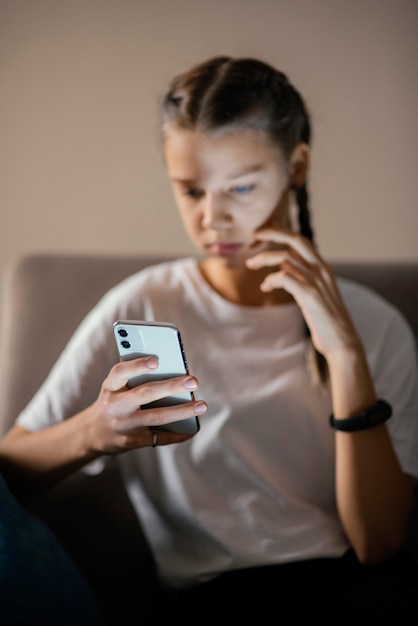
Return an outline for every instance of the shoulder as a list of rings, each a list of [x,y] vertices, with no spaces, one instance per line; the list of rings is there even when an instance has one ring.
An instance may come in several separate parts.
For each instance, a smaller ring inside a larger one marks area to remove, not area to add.
[[[368,287],[346,279],[338,279],[341,294],[355,326],[363,343],[377,390],[380,396],[389,400],[399,413],[404,413],[409,402],[414,406],[413,413],[416,414],[416,387],[418,380],[417,361],[417,346],[416,339],[411,327],[401,312],[391,303]]]
[[[88,336],[90,346],[96,345],[98,350],[107,344],[107,336],[102,332],[96,332],[101,328],[110,328],[116,319],[143,319],[147,316],[154,316],[156,308],[164,303],[177,301],[182,298],[181,281],[187,281],[187,276],[193,274],[193,268],[197,266],[197,260],[188,257],[160,263],[146,267],[131,275],[116,284],[105,293],[83,319],[71,340],[71,343],[85,342]]]
[[[112,287],[103,297],[100,304],[102,307],[111,308],[118,306],[123,302],[127,304],[130,302],[135,302],[139,299],[158,297],[160,293],[174,292],[187,282],[188,278],[196,271],[197,265],[197,260],[191,256],[163,262],[148,266],[129,276]]]
[[[351,280],[344,278],[337,277],[337,281],[341,295],[350,314],[354,322],[360,330],[373,334],[386,335],[394,333],[410,341],[414,342],[412,329],[399,309],[390,302],[369,287]]]
[[[144,268],[124,279],[112,288],[108,293],[135,288],[142,289],[148,287],[152,287],[156,285],[163,285],[168,283],[181,283],[197,266],[197,260],[192,257],[185,257],[150,265]]]

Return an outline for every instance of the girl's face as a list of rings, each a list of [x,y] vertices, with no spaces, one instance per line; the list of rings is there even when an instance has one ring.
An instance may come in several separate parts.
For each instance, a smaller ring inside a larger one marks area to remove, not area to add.
[[[229,131],[222,134],[205,134],[200,131],[170,128],[164,137],[164,154],[167,170],[184,227],[192,243],[207,256],[225,258],[232,262],[241,264],[247,258],[266,245],[255,241],[254,232],[261,226],[286,224],[287,220],[289,176],[288,167],[280,151],[260,134],[252,130]]]

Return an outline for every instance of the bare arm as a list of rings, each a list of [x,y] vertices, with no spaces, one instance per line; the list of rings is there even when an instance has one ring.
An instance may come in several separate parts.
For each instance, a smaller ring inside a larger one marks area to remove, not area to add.
[[[274,268],[261,285],[263,292],[282,287],[293,296],[300,307],[311,332],[312,340],[315,346],[326,358],[329,370],[333,412],[336,418],[350,418],[376,402],[376,394],[362,344],[341,298],[331,270],[306,239],[285,229],[265,229],[258,234],[260,239],[286,245],[288,250],[271,250],[260,253],[247,262],[250,269],[269,265]],[[398,550],[404,540],[412,503],[412,480],[403,473],[396,456],[385,423],[367,430],[347,433],[335,431],[336,455],[335,480],[337,505],[342,525],[359,559],[363,562],[373,563],[384,559]]]
[[[171,407],[140,409],[143,405],[166,396],[198,388],[198,381],[194,377],[187,375],[169,380],[150,382],[131,389],[127,387],[127,380],[157,366],[157,359],[142,358],[114,365],[104,382],[97,400],[83,411],[65,421],[36,432],[30,432],[17,424],[0,440],[0,469],[11,487],[17,495],[27,498],[49,488],[89,462],[103,455],[114,455],[133,449],[152,445],[153,439],[150,428],[191,417],[206,412],[205,402],[197,401]],[[158,444],[163,445],[184,441],[191,436],[167,431],[159,431]]]
[[[335,431],[336,457],[336,494],[338,510],[345,530],[360,560],[369,563],[378,562],[399,549],[403,542],[412,505],[413,488],[411,479],[403,474],[396,456],[385,423],[373,428],[355,432]],[[366,361],[360,345],[357,350],[347,351],[341,355],[335,355],[329,359],[329,365],[334,413],[336,417],[349,417],[374,404],[376,398]]]
[[[63,422],[36,432],[32,432],[18,425],[14,425],[0,441],[0,469],[7,482],[16,495],[23,499],[30,498],[50,488],[90,461],[100,456],[86,449],[84,440],[86,419],[82,413]]]

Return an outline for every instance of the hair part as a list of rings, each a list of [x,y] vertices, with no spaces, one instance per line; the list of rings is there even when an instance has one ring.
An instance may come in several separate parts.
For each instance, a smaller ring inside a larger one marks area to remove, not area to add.
[[[309,144],[311,137],[309,116],[301,96],[288,80],[285,74],[259,60],[248,58],[233,59],[226,56],[219,56],[208,60],[175,77],[163,102],[163,134],[168,124],[175,124],[180,128],[201,130],[210,133],[231,128],[247,128],[262,132],[279,146],[285,157],[289,157],[296,145],[301,142]]]
[[[170,128],[197,130],[210,134],[243,129],[249,129],[259,132],[280,149],[285,159],[289,159],[296,146],[301,143],[311,144],[311,128],[310,117],[302,97],[284,73],[259,60],[250,58],[234,58],[227,56],[216,56],[173,78],[163,100],[161,129],[163,138]],[[306,183],[293,188],[298,209],[298,221],[301,234],[314,243],[314,235],[310,218],[308,189]],[[309,339],[307,363],[313,381],[323,383],[327,380],[327,369],[325,357],[315,349],[311,342],[309,328],[305,322],[306,335]]]

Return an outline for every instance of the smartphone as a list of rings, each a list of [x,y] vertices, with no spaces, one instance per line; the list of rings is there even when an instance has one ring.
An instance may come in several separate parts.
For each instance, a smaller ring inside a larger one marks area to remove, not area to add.
[[[159,367],[155,370],[131,378],[128,382],[128,387],[133,387],[154,380],[164,380],[188,373],[188,366],[179,329],[172,323],[148,321],[118,320],[112,325],[120,360],[124,361],[146,356],[156,356],[159,361]],[[157,428],[180,433],[195,434],[200,428],[198,416],[164,425]],[[187,391],[183,393],[169,396],[143,406],[145,408],[153,406],[158,407],[169,406],[189,402],[195,398],[193,392]]]

